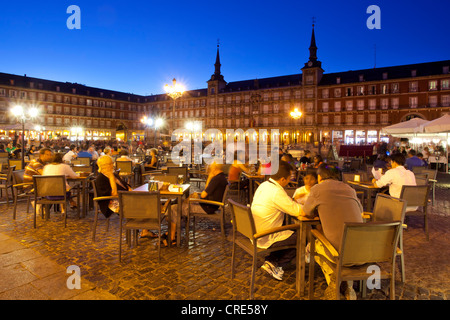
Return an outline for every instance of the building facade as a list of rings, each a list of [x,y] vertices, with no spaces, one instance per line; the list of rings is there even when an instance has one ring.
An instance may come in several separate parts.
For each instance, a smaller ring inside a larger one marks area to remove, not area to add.
[[[268,134],[261,139],[278,139],[281,144],[314,143],[327,141],[348,144],[370,144],[386,138],[381,133],[382,127],[417,117],[429,120],[437,118],[450,111],[450,60],[325,74],[317,55],[317,46],[313,27],[308,60],[298,74],[267,78],[246,80],[227,83],[221,72],[219,47],[217,51],[214,73],[204,89],[187,91],[175,101],[165,94],[143,96],[89,87],[74,83],[65,83],[0,73],[0,130],[16,121],[7,113],[13,104],[36,105],[42,110],[38,123],[44,127],[43,138],[74,137],[73,128],[81,127],[82,131],[76,131],[80,139],[103,139],[118,138],[124,140],[139,140],[146,135],[152,142],[154,131],[147,129],[140,121],[143,116],[160,117],[166,120],[161,132],[169,134],[175,129],[184,127],[189,122],[197,121],[202,123],[202,131],[212,128],[221,129],[220,138],[227,139],[225,130],[241,128],[245,132],[249,129],[268,129]],[[290,112],[296,107],[303,113],[299,119],[290,118]],[[278,135],[270,133],[270,129],[278,129]]]

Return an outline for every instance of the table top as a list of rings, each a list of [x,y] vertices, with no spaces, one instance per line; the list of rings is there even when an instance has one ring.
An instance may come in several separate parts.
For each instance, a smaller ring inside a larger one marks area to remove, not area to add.
[[[190,184],[182,184],[181,186],[183,191],[181,192],[172,192],[168,190],[160,190],[160,194],[163,195],[182,195],[190,188]],[[139,191],[143,192],[144,191],[148,191],[148,183],[146,183],[132,190],[135,191]]]
[[[370,182],[363,182],[347,181],[348,185],[349,184],[363,188],[370,189],[380,189],[380,188],[372,184],[374,183]]]
[[[250,179],[264,179],[265,176],[263,175],[252,174],[244,172],[242,172],[243,175]]]
[[[318,216],[316,216],[313,218],[311,218],[303,216],[299,216],[297,217],[293,217],[297,220],[301,222],[320,222],[320,220]]]

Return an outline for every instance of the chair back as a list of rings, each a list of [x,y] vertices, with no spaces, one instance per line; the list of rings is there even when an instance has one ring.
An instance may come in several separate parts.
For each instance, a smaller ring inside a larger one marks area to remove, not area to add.
[[[133,164],[132,161],[116,161],[116,169],[121,171],[120,172],[120,173],[125,174],[131,174],[132,172],[132,168]]]
[[[16,167],[15,165],[11,165],[13,166],[9,166],[6,176],[6,184],[11,184],[13,181],[13,177],[12,173],[15,171]]]
[[[92,160],[88,157],[77,157],[77,160],[81,161],[80,162],[80,164],[86,165],[90,165],[91,161]]]
[[[252,214],[250,206],[246,206],[238,203],[231,199],[227,199],[231,206],[232,219],[233,223],[233,227],[234,235],[237,231],[251,240],[253,240],[256,233],[256,228]]]
[[[423,166],[413,166],[412,168],[412,172],[416,174],[421,173],[427,168]]]
[[[416,176],[415,174],[416,185],[420,186],[427,185],[428,185],[428,175],[424,174],[417,174]]]
[[[341,245],[340,259],[339,263],[342,265],[348,265],[382,262],[392,262],[395,256],[395,251],[397,247],[401,225],[400,221],[386,223],[382,222],[356,223],[345,223]]]
[[[1,152],[0,155],[0,163],[3,164],[8,164],[9,155],[8,152]]]
[[[228,198],[228,195],[230,184],[229,182],[225,189],[223,195],[222,199],[222,203],[224,203],[225,204]]]
[[[172,184],[177,184],[178,182],[178,175],[174,174],[162,174],[161,173],[152,175],[154,178],[154,180],[166,182],[168,182]]]
[[[21,170],[16,170],[12,171],[13,181],[14,184],[20,184],[24,183],[24,176],[25,170],[23,169]]]
[[[73,159],[69,162],[73,165],[79,165],[83,164],[81,162],[81,160],[77,159]]]
[[[350,169],[353,170],[359,170],[361,166],[361,161],[358,159],[351,159],[350,165]]]
[[[407,201],[407,205],[410,206],[419,206],[426,207],[427,205],[428,197],[430,189],[430,185],[423,185],[409,186],[403,185],[401,193],[400,198]]]
[[[8,162],[10,167],[13,166],[15,166],[15,170],[19,170],[23,169],[22,164],[22,160],[18,160],[10,159]]]
[[[184,175],[185,179],[186,181],[188,177],[188,169],[186,166],[180,167],[169,167],[171,166],[167,167],[167,173],[173,175]]]
[[[383,222],[401,221],[403,224],[407,204],[406,200],[395,198],[385,194],[379,193],[376,197],[373,212],[373,221]]]
[[[63,175],[33,175],[33,179],[35,194],[36,198],[40,197],[57,196],[66,198],[66,177]]]
[[[437,178],[437,171],[435,170],[425,168],[422,170],[422,174],[427,174],[428,179],[431,180],[436,180]]]
[[[161,207],[160,195],[159,191],[148,192],[128,191],[118,191],[119,199],[119,209],[120,215],[122,219],[149,219],[153,220],[160,221]]]

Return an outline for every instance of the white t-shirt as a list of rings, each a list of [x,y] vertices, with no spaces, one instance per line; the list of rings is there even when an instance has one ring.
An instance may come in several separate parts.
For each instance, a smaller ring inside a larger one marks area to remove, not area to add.
[[[306,189],[306,186],[302,186],[302,187],[296,189],[294,193],[293,198],[294,198],[299,194],[303,194],[305,195],[295,200],[298,203],[304,205],[304,204],[308,197],[310,193],[311,192]]]
[[[76,153],[75,153],[71,150],[67,152],[63,157],[63,161],[68,162],[70,162],[74,157],[75,155],[76,157]]]
[[[44,166],[43,170],[42,175],[65,175],[66,177],[70,177],[74,178],[75,177],[79,177],[79,175],[75,173],[71,167],[69,165],[65,164],[48,164]],[[70,186],[66,181],[66,186],[67,190],[70,190]]]
[[[380,188],[389,185],[389,194],[393,197],[400,198],[402,187],[404,185],[410,185],[415,186],[416,184],[415,176],[413,172],[407,169],[403,166],[399,166],[389,170],[383,175],[382,175],[380,179],[376,181],[376,185]],[[407,207],[406,211],[412,211],[417,210],[418,207]]]
[[[302,206],[293,200],[286,192],[282,186],[278,184],[275,180],[271,179],[262,183],[255,192],[251,208],[257,232],[261,232],[273,228],[282,226],[284,221],[285,213],[296,217],[300,215],[302,211]],[[292,235],[293,231],[288,230],[269,235],[258,239],[257,247],[264,249],[270,247],[273,243],[287,239]]]

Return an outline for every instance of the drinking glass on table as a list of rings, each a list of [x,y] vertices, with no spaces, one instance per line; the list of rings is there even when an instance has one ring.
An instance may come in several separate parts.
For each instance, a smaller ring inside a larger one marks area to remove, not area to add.
[[[180,185],[184,183],[184,175],[178,175],[177,180],[177,184],[178,184]]]

